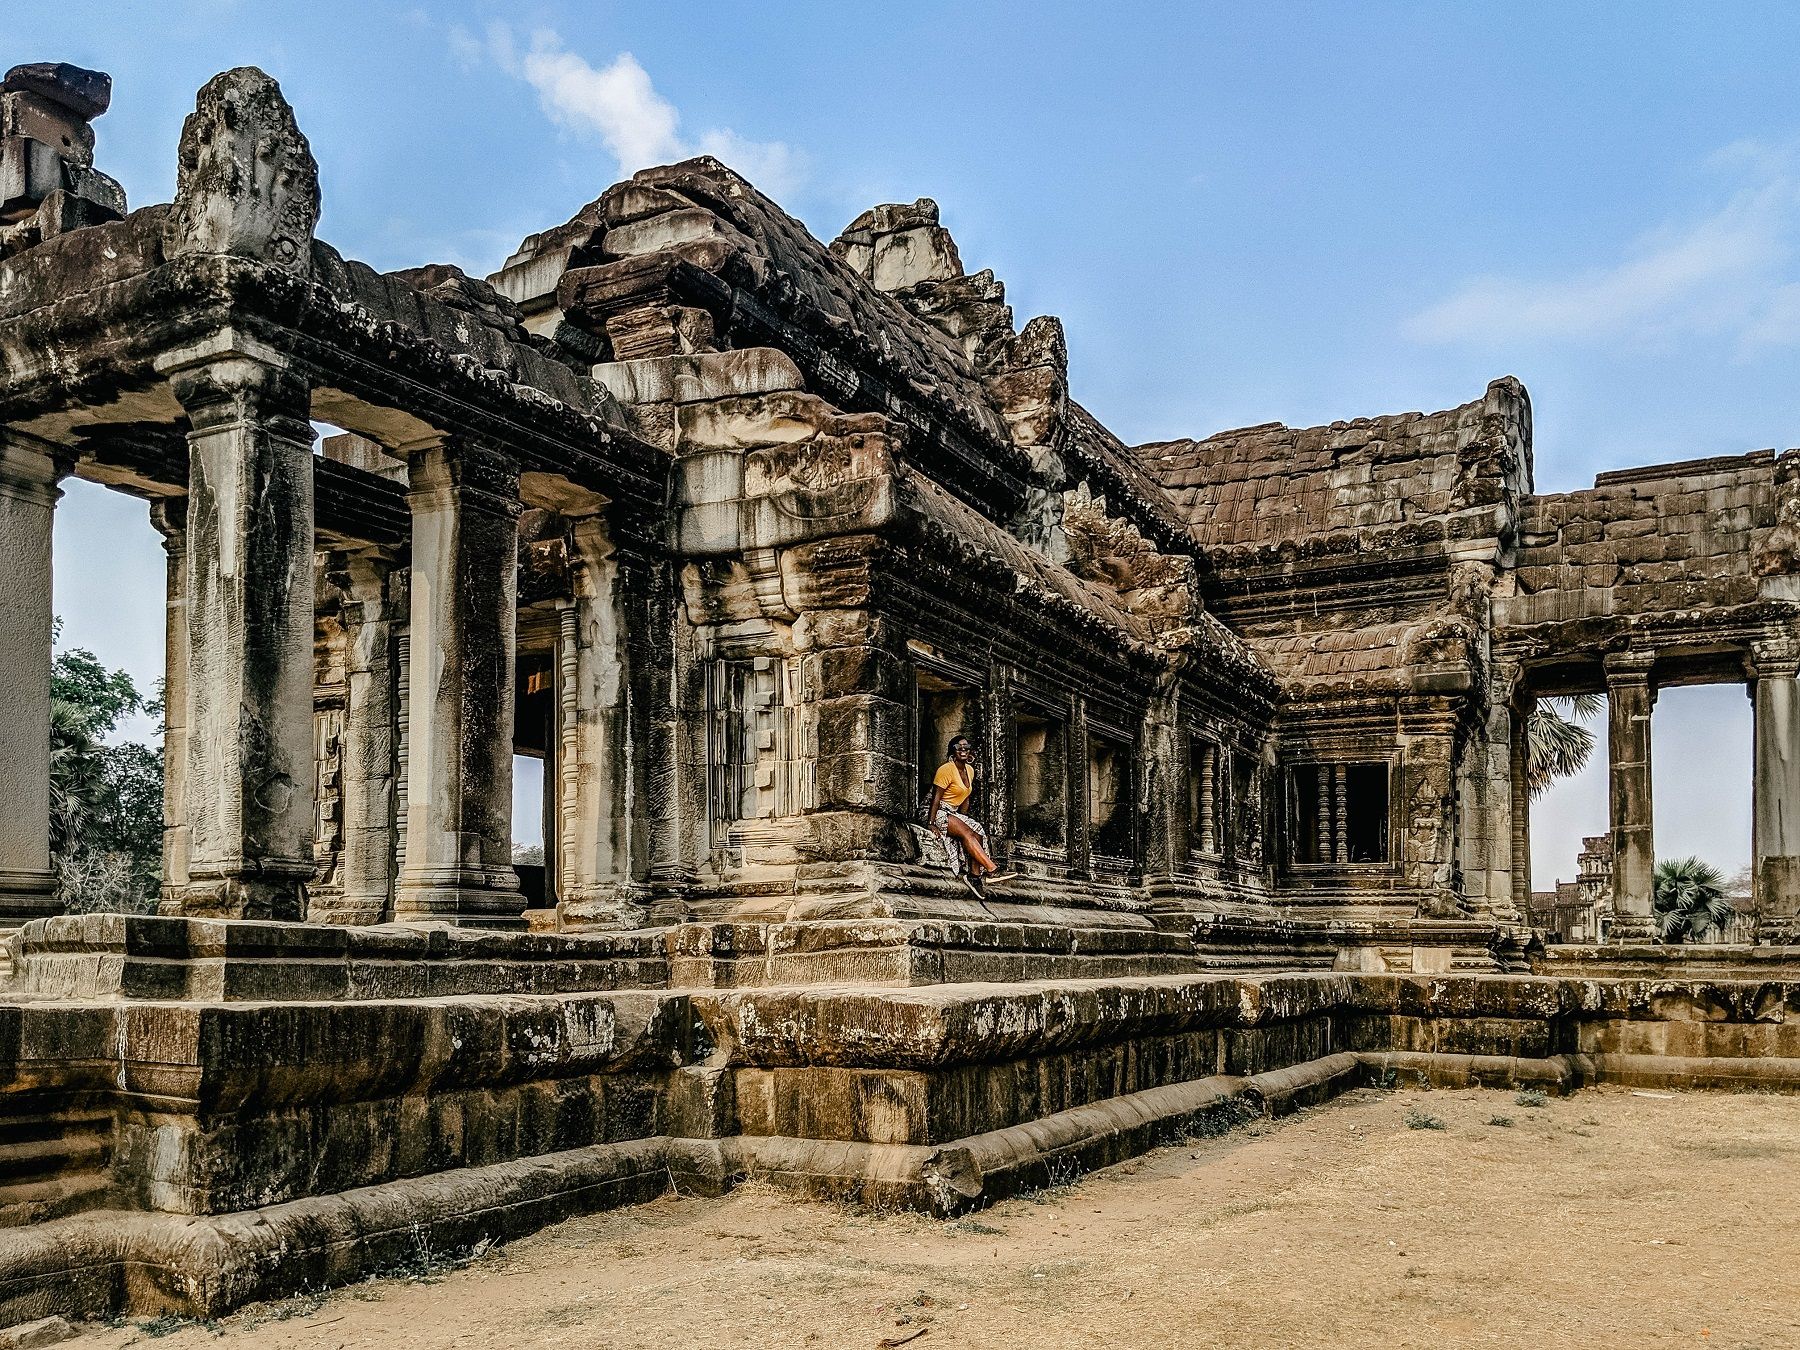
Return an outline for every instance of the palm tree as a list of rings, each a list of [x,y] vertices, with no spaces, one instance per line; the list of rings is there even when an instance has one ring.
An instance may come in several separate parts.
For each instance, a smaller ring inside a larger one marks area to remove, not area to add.
[[[1559,706],[1566,703],[1570,714],[1577,719],[1591,718],[1601,710],[1601,697],[1588,692],[1565,699],[1545,698],[1538,700],[1527,722],[1527,780],[1531,796],[1535,799],[1558,779],[1579,773],[1587,764],[1595,747],[1595,734],[1579,722],[1564,716]]]
[[[1717,869],[1695,857],[1659,861],[1654,872],[1653,911],[1657,921],[1659,938],[1669,942],[1697,941],[1724,930],[1734,915],[1735,909],[1725,890],[1724,878]]]
[[[90,713],[76,702],[61,698],[51,699],[50,797],[50,843],[53,859],[62,859],[74,849],[84,826],[98,805],[103,784],[100,745]]]

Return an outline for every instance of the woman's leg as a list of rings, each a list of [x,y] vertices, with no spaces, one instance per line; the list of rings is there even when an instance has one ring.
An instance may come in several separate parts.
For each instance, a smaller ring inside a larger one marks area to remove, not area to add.
[[[963,847],[971,862],[971,871],[978,873],[990,873],[998,870],[995,863],[985,850],[979,834],[966,823],[955,815],[951,815],[946,822],[946,829]]]

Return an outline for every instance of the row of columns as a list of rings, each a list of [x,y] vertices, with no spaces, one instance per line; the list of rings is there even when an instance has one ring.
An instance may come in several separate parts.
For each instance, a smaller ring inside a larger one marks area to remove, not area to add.
[[[314,515],[310,389],[277,353],[228,333],[159,366],[189,418],[189,494],[156,503],[151,514],[167,548],[164,911],[196,916],[300,919],[313,872],[313,769]],[[523,906],[511,862],[518,490],[518,465],[502,448],[449,433],[392,449],[408,462],[412,537],[409,597],[394,594],[392,560],[370,551],[345,559],[350,644],[343,874],[346,910],[379,916],[391,900],[394,918],[517,924]],[[0,672],[0,926],[55,912],[48,823],[53,510],[64,471],[53,446],[0,432]],[[564,727],[566,748],[582,759],[596,738],[574,708]],[[596,802],[575,792],[566,846],[580,849],[586,821]],[[408,608],[405,643],[394,641],[398,602]],[[394,742],[404,715],[404,764]],[[404,815],[404,840],[393,839],[393,823]],[[396,646],[406,669],[392,669]]]
[[[1749,675],[1753,709],[1752,872],[1755,904],[1765,937],[1791,941],[1800,911],[1800,677],[1800,642],[1782,637],[1752,642]],[[1652,676],[1654,654],[1627,650],[1603,659],[1608,713],[1607,736],[1609,823],[1612,848],[1612,941],[1644,941],[1654,936],[1655,845],[1652,758],[1652,719],[1657,691]],[[1515,905],[1523,912],[1530,886],[1529,795],[1526,742],[1532,699],[1523,694],[1513,703],[1511,720],[1512,872]]]

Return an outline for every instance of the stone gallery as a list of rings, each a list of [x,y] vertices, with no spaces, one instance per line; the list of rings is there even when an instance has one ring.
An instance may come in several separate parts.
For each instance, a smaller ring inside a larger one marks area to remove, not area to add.
[[[382,275],[317,239],[318,167],[275,81],[247,67],[208,82],[181,132],[175,201],[132,209],[94,159],[108,76],[50,63],[13,68],[0,93],[0,843],[0,1326],[52,1314],[205,1313],[390,1267],[414,1250],[505,1239],[584,1210],[759,1177],[796,1192],[952,1213],[1255,1111],[1282,1111],[1397,1071],[1440,1083],[1782,1085],[1800,1070],[1800,690],[1800,459],[1767,451],[1610,473],[1582,492],[1535,494],[1528,394],[1508,377],[1456,408],[1129,447],[1074,399],[1059,320],[1017,321],[992,271],[968,272],[932,201],[874,206],[827,245],[725,165],[706,158],[641,172],[521,245],[488,279],[432,264]],[[166,789],[160,913],[60,915],[48,841],[52,518],[69,475],[139,497],[167,545]],[[1651,709],[1661,686],[1742,681],[1753,695],[1756,943],[1688,951],[1652,945]],[[1531,927],[1525,727],[1536,698],[1604,693],[1611,778],[1606,943],[1549,943]],[[984,888],[947,868],[923,812],[952,736],[972,742],[975,817],[1009,879]],[[543,866],[512,862],[513,757],[543,760]]]

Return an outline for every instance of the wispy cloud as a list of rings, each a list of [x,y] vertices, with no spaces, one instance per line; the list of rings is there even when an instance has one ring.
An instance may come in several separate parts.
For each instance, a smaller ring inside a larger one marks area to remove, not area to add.
[[[1534,339],[1589,341],[1710,334],[1736,340],[1743,348],[1800,341],[1800,168],[1795,151],[1747,141],[1718,152],[1710,163],[1736,180],[1722,204],[1698,219],[1666,224],[1633,239],[1616,262],[1558,278],[1480,277],[1469,280],[1445,299],[1412,316],[1403,327],[1406,336],[1424,343]]]
[[[523,45],[508,25],[495,23],[480,38],[458,25],[449,35],[453,51],[468,65],[491,61],[535,90],[546,117],[574,134],[599,139],[625,176],[648,166],[708,153],[724,161],[776,198],[795,189],[806,175],[803,157],[786,143],[751,140],[728,128],[712,128],[690,137],[682,132],[680,111],[656,89],[648,72],[630,52],[621,52],[600,68],[567,47],[553,30],[536,30]]]

